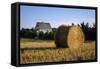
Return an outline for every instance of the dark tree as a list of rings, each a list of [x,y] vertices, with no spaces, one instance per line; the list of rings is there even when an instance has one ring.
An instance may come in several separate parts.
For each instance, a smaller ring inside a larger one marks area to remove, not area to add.
[[[43,39],[44,34],[41,30],[41,32],[39,32],[38,37],[39,39]]]
[[[96,40],[96,28],[95,23],[93,27],[89,27],[89,23],[87,21],[86,25],[83,23],[85,22],[81,23],[81,26],[85,36],[85,40]],[[95,27],[94,28],[94,26],[95,26]]]
[[[20,37],[23,38],[35,38],[36,36],[36,31],[33,29],[26,29],[22,28],[20,31]]]

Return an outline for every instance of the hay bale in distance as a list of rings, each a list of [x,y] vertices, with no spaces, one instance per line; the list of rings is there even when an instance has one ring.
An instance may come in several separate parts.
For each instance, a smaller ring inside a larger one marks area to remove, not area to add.
[[[66,25],[63,25],[59,26],[55,35],[55,43],[58,48],[67,48],[68,47],[67,42],[67,38],[69,27],[65,26]]]
[[[72,26],[69,30],[66,43],[67,43],[70,48],[77,48],[83,46],[84,40],[84,34],[81,28],[82,27],[76,26]]]

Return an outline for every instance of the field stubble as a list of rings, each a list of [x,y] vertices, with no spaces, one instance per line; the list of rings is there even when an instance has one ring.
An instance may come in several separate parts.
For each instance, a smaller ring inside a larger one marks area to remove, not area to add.
[[[38,40],[36,41],[32,40],[28,40],[24,39],[25,40],[21,40],[21,49],[28,48],[41,48],[39,47],[44,48],[50,48],[48,49],[41,49],[37,50],[39,49],[27,50],[20,50],[20,62],[21,64],[34,63],[50,62],[54,62],[69,61],[77,61],[90,60],[94,60],[95,58],[95,41],[87,42],[83,44],[85,45],[78,48],[74,49],[76,48],[54,48],[56,47],[54,43],[54,41],[47,41],[43,40],[45,41]]]

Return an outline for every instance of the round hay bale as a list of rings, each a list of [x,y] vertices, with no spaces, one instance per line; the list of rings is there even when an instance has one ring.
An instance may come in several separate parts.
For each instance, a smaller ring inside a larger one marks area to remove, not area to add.
[[[72,26],[69,30],[66,43],[68,43],[68,46],[71,48],[77,48],[83,46],[84,40],[84,34],[81,28],[82,27],[76,26]]]
[[[68,26],[63,25],[59,26],[56,32],[55,37],[55,43],[58,48],[67,48],[68,47],[67,42],[67,38],[69,27],[69,26]]]

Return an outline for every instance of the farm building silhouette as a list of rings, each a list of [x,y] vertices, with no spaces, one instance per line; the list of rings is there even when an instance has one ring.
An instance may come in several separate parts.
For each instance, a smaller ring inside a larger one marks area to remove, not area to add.
[[[50,23],[42,22],[37,22],[35,28],[35,29],[37,33],[41,32],[46,33],[47,32],[51,32],[52,30]]]

